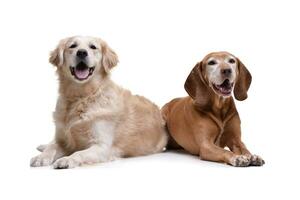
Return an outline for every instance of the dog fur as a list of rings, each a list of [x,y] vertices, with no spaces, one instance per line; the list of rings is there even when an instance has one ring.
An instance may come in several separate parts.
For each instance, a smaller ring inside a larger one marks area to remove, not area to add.
[[[166,145],[168,137],[164,126],[165,124],[162,118],[158,107],[153,103],[141,96],[133,95],[129,91],[118,86],[110,78],[110,70],[118,63],[118,58],[115,52],[101,39],[90,37],[75,36],[61,40],[56,49],[50,53],[50,62],[57,67],[57,72],[59,79],[59,95],[54,115],[54,119],[56,128],[55,139],[47,145],[39,146],[41,154],[31,159],[31,167],[45,166],[53,164],[55,169],[71,168],[85,164],[90,164],[110,161],[122,157],[141,156],[161,152],[163,151]],[[72,73],[72,66],[76,66],[78,58],[76,56],[80,50],[86,51],[85,65],[93,73],[83,80],[79,80]]]
[[[198,62],[189,75],[185,83],[185,88],[189,96],[182,98],[177,98],[166,104],[162,109],[162,113],[167,123],[167,127],[171,137],[169,148],[181,147],[190,153],[195,155],[199,155],[201,159],[211,161],[221,162],[229,164],[233,166],[260,166],[264,164],[264,160],[261,157],[251,154],[241,139],[240,119],[233,100],[232,93],[232,89],[236,99],[241,101],[247,99],[247,92],[250,86],[252,78],[250,73],[242,62],[238,58],[227,52],[216,52],[207,55],[201,62]],[[223,149],[227,146],[230,150]]]

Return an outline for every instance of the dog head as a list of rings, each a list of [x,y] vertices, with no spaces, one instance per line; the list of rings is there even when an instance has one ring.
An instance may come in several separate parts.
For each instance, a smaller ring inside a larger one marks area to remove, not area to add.
[[[109,73],[110,69],[116,65],[118,61],[118,58],[115,52],[101,39],[92,37],[75,36],[73,37],[66,38],[60,41],[55,50],[51,52],[49,60],[51,63],[57,67],[59,75],[66,77],[78,83],[84,83],[88,81],[93,78],[96,74],[100,74],[104,75]]]
[[[201,62],[197,63],[189,75],[185,83],[185,89],[188,93],[199,105],[203,105],[207,104],[211,97],[211,95],[216,95],[220,96],[224,98],[230,97],[233,91],[234,95],[236,99],[241,101],[247,99],[247,92],[250,86],[252,77],[250,73],[242,62],[238,58],[227,52],[215,52],[207,55]]]

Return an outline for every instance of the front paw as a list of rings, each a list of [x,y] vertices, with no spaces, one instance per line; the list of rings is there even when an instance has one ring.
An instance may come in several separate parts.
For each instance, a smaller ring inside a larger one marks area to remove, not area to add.
[[[238,156],[233,156],[230,161],[230,163],[232,166],[239,167],[246,167],[250,165],[251,161],[250,157],[249,156],[241,155],[236,155]]]
[[[32,167],[36,167],[47,166],[51,165],[53,161],[53,159],[50,155],[44,154],[43,153],[37,156],[32,158],[30,162],[30,166]]]
[[[265,162],[260,156],[256,155],[251,155],[251,161],[250,165],[253,166],[261,166],[265,164]]]
[[[73,158],[69,157],[64,157],[59,159],[53,164],[53,168],[56,169],[68,169],[73,168],[79,165],[78,162],[76,162]]]

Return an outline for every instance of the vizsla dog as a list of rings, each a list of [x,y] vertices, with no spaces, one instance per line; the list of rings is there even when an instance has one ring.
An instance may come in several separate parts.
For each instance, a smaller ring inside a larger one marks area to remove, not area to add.
[[[251,83],[251,74],[240,60],[228,52],[215,52],[207,55],[201,62],[197,63],[189,75],[185,83],[185,89],[189,95],[188,97],[174,99],[162,108],[162,114],[167,123],[167,127],[172,139],[171,146],[178,145],[190,153],[195,155],[199,155],[201,159],[206,160],[226,163],[236,167],[255,166],[263,166],[264,160],[258,156],[252,155],[241,140],[240,118],[235,106],[233,97],[231,96],[232,90],[236,99],[240,101],[247,99],[247,92]],[[224,149],[225,147],[228,147],[231,151]]]

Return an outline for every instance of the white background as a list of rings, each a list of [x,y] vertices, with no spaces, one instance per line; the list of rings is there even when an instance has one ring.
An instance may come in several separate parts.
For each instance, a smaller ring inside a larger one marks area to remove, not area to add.
[[[186,1],[91,1],[87,0],[73,1],[18,1],[10,0],[0,2],[0,74],[0,114],[1,118],[0,159],[0,199],[170,199],[269,199],[273,198],[288,199],[299,199],[299,149],[299,89],[300,7],[296,1],[233,1]],[[211,51],[226,50],[239,57],[252,73],[253,81],[249,93],[249,98],[243,102],[236,102],[242,121],[243,139],[251,151],[262,156],[267,163],[262,167],[236,168],[220,164],[202,161],[195,157],[180,153],[164,153],[145,157],[125,159],[110,163],[70,170],[53,170],[49,168],[30,169],[29,160],[38,153],[34,148],[38,145],[50,141],[54,134],[54,126],[52,116],[57,96],[57,79],[55,75],[55,68],[48,63],[48,55],[60,39],[72,35],[89,35],[101,37],[119,54],[120,62],[112,72],[114,81],[135,93],[143,95],[161,106],[173,98],[186,95],[183,86],[185,79],[195,64]]]

